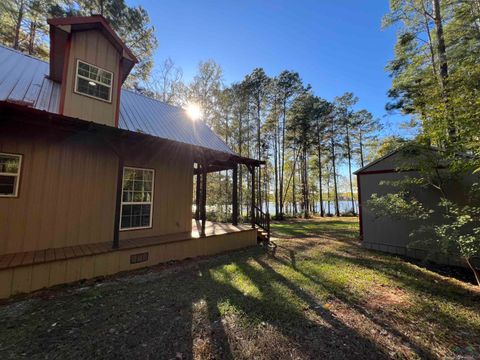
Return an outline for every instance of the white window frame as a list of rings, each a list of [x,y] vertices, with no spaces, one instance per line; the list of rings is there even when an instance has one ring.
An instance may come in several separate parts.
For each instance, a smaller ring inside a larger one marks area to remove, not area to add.
[[[100,67],[89,63],[83,60],[77,59],[75,77],[74,92],[80,95],[88,97],[105,102],[110,103],[112,102],[112,92],[114,80],[114,74],[106,69]],[[109,96],[108,100],[78,91],[78,79],[79,77],[85,80],[94,82],[95,83],[109,88]],[[94,80],[79,74],[79,66],[80,62],[110,74],[111,76],[111,84],[109,85],[99,81]]]
[[[20,184],[21,175],[22,163],[23,155],[19,154],[9,153],[0,152],[0,156],[5,155],[5,156],[16,157],[19,159],[18,172],[17,174],[7,173],[0,172],[0,175],[5,176],[11,176],[16,177],[15,187],[14,190],[14,194],[0,194],[1,199],[2,198],[14,198],[18,197],[18,195]]]
[[[155,169],[148,168],[144,168],[128,166],[124,166],[122,176],[121,201],[119,230],[124,231],[144,229],[148,229],[152,228],[153,224],[153,213],[154,201],[155,179]],[[123,184],[125,176],[125,169],[135,170],[152,171],[152,179],[151,202],[132,202],[134,201],[126,202],[123,201],[123,193],[124,191]],[[150,220],[148,226],[132,227],[123,228],[122,225],[123,205],[150,205]]]

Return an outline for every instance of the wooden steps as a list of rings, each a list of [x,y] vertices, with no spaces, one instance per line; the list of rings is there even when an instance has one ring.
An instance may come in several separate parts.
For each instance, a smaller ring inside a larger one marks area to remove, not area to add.
[[[258,228],[257,231],[257,241],[260,242],[268,242],[269,240],[268,232],[262,229],[263,228]]]

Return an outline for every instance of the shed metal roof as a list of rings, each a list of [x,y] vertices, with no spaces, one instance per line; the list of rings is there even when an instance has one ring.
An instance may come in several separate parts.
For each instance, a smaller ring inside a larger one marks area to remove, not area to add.
[[[139,132],[161,138],[231,154],[236,154],[210,128],[201,121],[191,121],[184,109],[155,100],[122,88],[120,102],[119,128],[134,132]],[[49,72],[49,63],[1,45],[0,46],[0,101],[6,101],[49,112],[59,115],[60,85],[47,77]]]

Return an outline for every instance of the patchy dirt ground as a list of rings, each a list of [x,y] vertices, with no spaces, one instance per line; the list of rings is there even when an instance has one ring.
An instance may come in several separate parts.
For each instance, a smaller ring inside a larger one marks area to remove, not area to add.
[[[0,359],[253,359],[342,359],[423,358],[480,359],[480,292],[474,286],[436,274],[397,258],[361,249],[355,239],[358,224],[350,219],[315,220],[274,224],[276,238],[271,249],[255,248],[221,255],[207,259],[193,260],[43,291],[32,295],[14,298],[0,306]]]

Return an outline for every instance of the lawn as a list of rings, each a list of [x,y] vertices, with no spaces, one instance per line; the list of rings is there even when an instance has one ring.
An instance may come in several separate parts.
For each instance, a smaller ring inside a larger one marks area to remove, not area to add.
[[[257,247],[204,259],[182,262],[121,275],[102,280],[66,286],[11,300],[0,307],[0,359],[34,358],[163,359],[299,359],[446,358],[471,359],[480,358],[480,293],[475,286],[442,276],[394,257],[362,249],[356,240],[358,225],[354,219],[331,218],[323,220],[293,221],[273,224],[274,247],[268,251]]]

